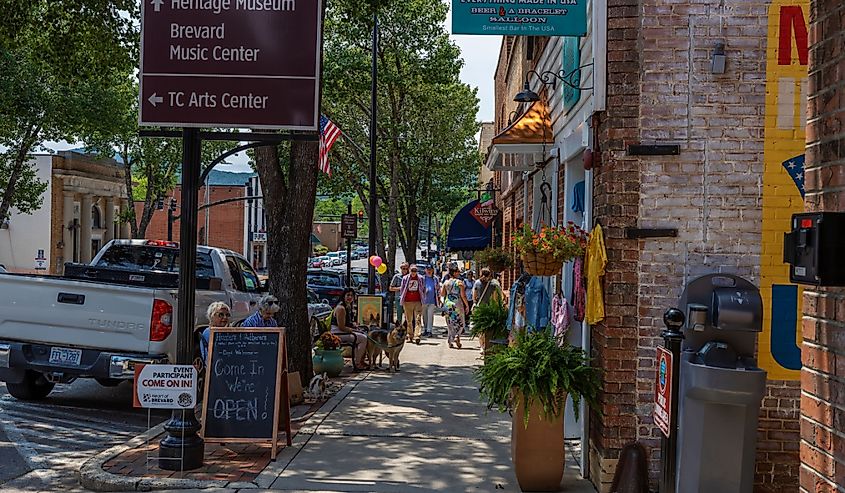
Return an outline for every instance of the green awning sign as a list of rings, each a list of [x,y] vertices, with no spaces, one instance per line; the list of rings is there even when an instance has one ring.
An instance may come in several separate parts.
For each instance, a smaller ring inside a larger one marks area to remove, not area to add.
[[[502,1],[486,0],[452,0],[452,34],[512,35],[531,36],[585,36],[587,29],[586,8],[587,0],[506,0]]]

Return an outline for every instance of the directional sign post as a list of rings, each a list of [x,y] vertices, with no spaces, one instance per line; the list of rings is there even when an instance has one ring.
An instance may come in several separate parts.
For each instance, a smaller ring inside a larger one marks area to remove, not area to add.
[[[300,130],[318,130],[318,114],[321,13],[320,0],[143,0],[142,17],[140,124],[157,126],[230,127]]]
[[[321,51],[321,0],[142,0],[139,125],[146,126],[182,127],[183,153],[182,180],[182,211],[180,215],[180,269],[176,327],[176,365],[190,364],[193,359],[192,331],[194,319],[198,195],[202,137],[230,140],[230,135],[201,134],[198,127],[223,127],[311,131],[312,135],[296,134],[297,138],[315,137],[318,129],[320,55]],[[203,466],[204,443],[197,433],[200,427],[191,407],[174,412],[165,426],[166,434],[159,446],[159,466],[169,470],[190,470]],[[242,140],[277,143],[278,134],[253,138],[244,133]]]

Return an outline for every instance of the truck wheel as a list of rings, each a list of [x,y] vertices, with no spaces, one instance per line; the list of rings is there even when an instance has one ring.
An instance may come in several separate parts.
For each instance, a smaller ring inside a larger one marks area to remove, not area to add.
[[[9,393],[14,397],[21,400],[39,400],[48,396],[56,384],[47,381],[42,374],[32,371],[27,371],[22,382],[17,384],[9,383],[6,384]]]

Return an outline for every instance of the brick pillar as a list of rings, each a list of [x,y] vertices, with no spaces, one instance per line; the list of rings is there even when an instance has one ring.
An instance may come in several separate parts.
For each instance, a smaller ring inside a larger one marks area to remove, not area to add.
[[[845,288],[809,288],[805,290],[804,305],[801,389],[801,447],[800,492],[839,492],[845,481],[845,436],[843,428],[845,380]],[[845,4],[840,0],[815,0],[810,4],[809,111],[805,171],[805,208],[810,211],[845,211],[845,163],[845,128],[842,124],[845,94],[842,70],[845,65],[845,52],[842,48],[845,34]]]

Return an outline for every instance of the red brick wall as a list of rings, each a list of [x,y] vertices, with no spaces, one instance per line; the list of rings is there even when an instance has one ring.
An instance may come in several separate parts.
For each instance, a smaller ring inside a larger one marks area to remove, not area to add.
[[[639,209],[639,164],[636,158],[626,156],[625,143],[638,140],[638,123],[640,88],[638,81],[640,68],[637,44],[640,9],[638,0],[610,0],[608,4],[607,111],[601,115],[597,129],[602,166],[594,170],[593,187],[593,209],[595,222],[603,227],[608,259],[605,278],[605,320],[592,327],[592,345],[597,366],[603,368],[603,390],[599,397],[600,410],[592,413],[590,421],[590,476],[601,492],[608,490],[622,446],[637,439],[637,417],[639,413],[636,388],[638,358],[637,263],[639,256],[638,241],[624,239],[624,227],[636,226]]]
[[[800,450],[801,463],[800,486],[802,492],[841,492],[845,481],[845,336],[845,288],[809,288],[805,290],[804,304],[801,393]],[[845,129],[842,124],[845,95],[843,85],[845,18],[845,4],[840,0],[812,0],[810,9],[809,110],[805,171],[806,181],[805,207],[811,211],[845,211],[845,164]]]
[[[243,254],[245,228],[244,208],[246,204],[243,200],[211,207],[209,221],[210,226],[207,237],[209,246],[224,248]],[[169,196],[165,201],[165,209],[155,211],[146,232],[146,239],[167,239],[167,209],[169,202]],[[241,186],[210,186],[210,202],[245,196],[245,188]],[[202,241],[202,236],[206,215],[205,210],[200,210],[198,214],[198,241]],[[177,220],[173,225],[173,240],[179,242],[180,224]],[[171,194],[177,199],[177,204],[181,204],[181,187],[177,186]],[[199,192],[200,204],[205,204],[205,187],[201,187]],[[135,203],[136,214],[140,215],[142,208],[141,203]],[[181,210],[177,208],[175,215],[181,214]]]

